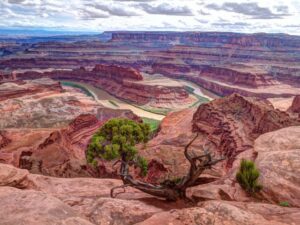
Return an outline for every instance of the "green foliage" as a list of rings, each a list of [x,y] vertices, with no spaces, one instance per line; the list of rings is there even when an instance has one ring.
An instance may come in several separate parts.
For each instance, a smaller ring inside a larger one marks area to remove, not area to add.
[[[141,174],[142,176],[146,176],[148,171],[148,163],[146,159],[140,156],[138,156],[137,159],[137,164],[140,169],[141,167]]]
[[[97,160],[93,159],[95,160],[92,160],[91,164],[93,167],[97,167],[98,163]]]
[[[289,202],[285,201],[281,202],[278,204],[283,207],[290,207],[290,206]]]
[[[135,161],[141,169],[143,175],[147,174],[147,162],[144,158],[137,156],[137,150],[135,147],[136,144],[141,143],[145,143],[148,141],[148,137],[150,133],[150,128],[148,124],[138,123],[134,121],[128,119],[114,118],[105,123],[94,135],[91,140],[87,150],[86,157],[88,163],[95,165],[95,161],[98,159],[112,160],[121,158],[122,160],[129,161]]]
[[[158,120],[148,118],[144,117],[142,118],[144,123],[149,124],[150,128],[151,133],[152,132],[155,132],[158,128],[160,124],[160,121]]]
[[[109,102],[113,105],[117,107],[119,107],[119,106],[115,101],[109,100]]]
[[[259,171],[257,170],[253,161],[243,159],[241,162],[239,171],[236,175],[236,178],[242,188],[247,192],[252,195],[258,192],[262,189],[262,187],[259,183],[258,185],[258,179],[260,175]]]

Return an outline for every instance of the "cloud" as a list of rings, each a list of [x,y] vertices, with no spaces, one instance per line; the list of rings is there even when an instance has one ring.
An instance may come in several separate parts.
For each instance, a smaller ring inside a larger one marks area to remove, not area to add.
[[[224,2],[221,6],[216,4],[210,4],[206,5],[206,8],[216,10],[223,10],[225,11],[237,13],[245,15],[250,16],[255,19],[272,19],[281,18],[284,16],[289,15],[285,13],[274,13],[268,8],[264,7],[260,7],[256,2],[244,3]]]
[[[210,15],[210,13],[206,12],[201,9],[201,10],[198,11],[199,14],[204,15]]]
[[[149,4],[139,4],[140,7],[146,12],[150,14],[157,14],[168,15],[187,16],[192,16],[193,14],[190,8],[186,6],[179,6],[173,5],[166,3],[162,3],[156,6],[153,6]]]
[[[229,26],[238,27],[242,27],[251,25],[251,24],[244,22],[238,22],[234,23],[228,22],[214,22],[216,23],[212,23],[212,25],[217,26]]]
[[[138,16],[139,14],[132,8],[126,5],[114,4],[109,4],[93,3],[89,3],[84,5],[87,6],[94,7],[95,9],[99,9],[103,11],[107,12],[111,15],[116,16],[124,16],[128,17],[133,16]]]
[[[13,26],[32,27],[60,27],[71,30],[88,30],[92,31],[117,30],[171,30],[182,31],[193,30],[206,31],[257,32],[286,32],[292,34],[300,34],[299,24],[300,18],[300,0],[274,0],[270,1],[266,0],[71,0],[0,0],[0,26],[5,27]]]
[[[157,0],[115,0],[113,1],[120,2],[152,2]]]
[[[208,20],[200,19],[196,19],[196,21],[202,24],[207,24],[209,21]]]
[[[100,18],[108,18],[109,16],[109,14],[105,12],[102,12],[98,10],[88,9],[81,9],[79,13],[80,18],[85,19],[83,20],[88,20]]]
[[[285,14],[289,13],[289,9],[288,6],[284,5],[282,5],[274,7],[276,8],[277,12],[281,13],[285,13]]]
[[[15,4],[20,4],[26,1],[24,0],[8,0],[8,3]]]

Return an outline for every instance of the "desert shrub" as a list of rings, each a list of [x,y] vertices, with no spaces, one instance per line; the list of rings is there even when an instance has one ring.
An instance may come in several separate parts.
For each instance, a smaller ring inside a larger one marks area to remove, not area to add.
[[[94,166],[97,166],[97,159],[113,160],[118,159],[128,162],[129,164],[133,164],[141,169],[141,175],[147,175],[148,162],[143,157],[139,156],[135,145],[139,143],[145,143],[148,141],[148,137],[150,133],[150,128],[148,124],[140,123],[127,119],[118,118],[114,118],[105,123],[93,136],[88,147],[86,154],[86,158],[88,162]]]
[[[289,202],[285,201],[281,202],[278,204],[283,207],[290,207],[290,206]]]
[[[147,124],[149,124],[150,128],[150,131],[153,133],[157,131],[159,127],[160,123],[160,121],[158,120],[148,118],[144,117],[142,118],[144,123]]]
[[[236,173],[236,178],[242,188],[248,193],[252,195],[258,192],[262,189],[262,187],[259,183],[258,185],[258,179],[260,175],[260,174],[253,161],[243,159],[241,162],[239,170],[237,174]]]

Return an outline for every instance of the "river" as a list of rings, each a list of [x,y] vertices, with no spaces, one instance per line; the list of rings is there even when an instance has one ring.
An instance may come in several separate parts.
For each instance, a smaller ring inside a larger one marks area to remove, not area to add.
[[[161,120],[166,116],[162,115],[153,113],[134,106],[113,96],[107,92],[99,88],[97,88],[89,84],[84,83],[80,82],[70,81],[61,81],[63,82],[67,82],[71,84],[75,84],[84,88],[88,90],[93,96],[96,101],[104,106],[108,108],[117,109],[128,109],[130,110],[137,115],[141,117],[144,117],[157,120]]]

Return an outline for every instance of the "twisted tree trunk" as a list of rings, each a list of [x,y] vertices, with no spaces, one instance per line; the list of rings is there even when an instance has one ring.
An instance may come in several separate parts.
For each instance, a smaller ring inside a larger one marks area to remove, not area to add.
[[[179,199],[186,198],[186,189],[193,186],[197,186],[197,180],[204,170],[209,168],[219,162],[225,159],[224,158],[216,159],[214,160],[209,152],[205,150],[204,154],[199,156],[193,157],[188,153],[189,148],[192,144],[197,138],[199,134],[197,134],[185,147],[184,154],[190,164],[190,168],[188,174],[185,176],[176,184],[170,180],[167,180],[160,185],[154,185],[134,179],[129,173],[129,162],[126,161],[126,156],[122,156],[120,171],[120,175],[124,185],[112,188],[111,191],[111,197],[116,197],[115,190],[120,188],[124,188],[129,186],[137,189],[154,196],[167,199],[168,200],[175,201]]]

